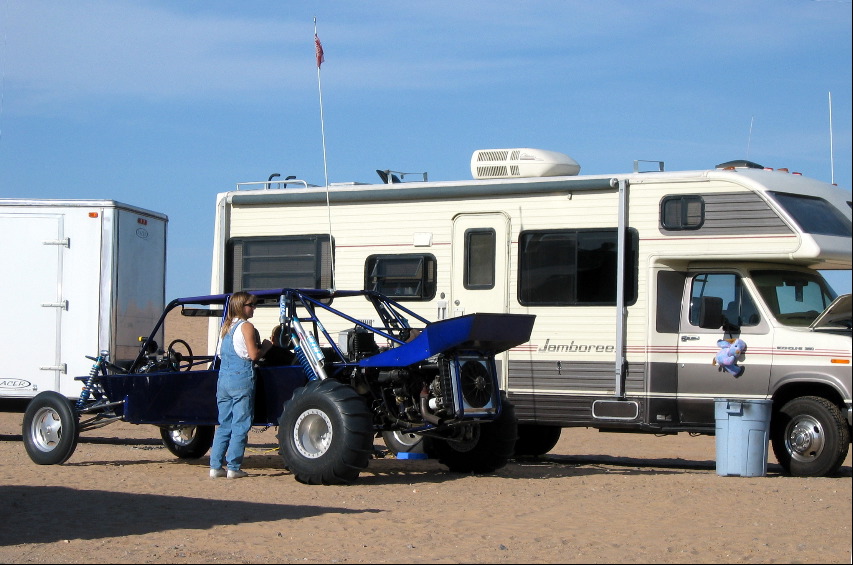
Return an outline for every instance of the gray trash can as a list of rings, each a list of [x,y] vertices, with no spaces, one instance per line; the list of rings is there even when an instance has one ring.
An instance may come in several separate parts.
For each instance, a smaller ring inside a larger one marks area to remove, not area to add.
[[[769,427],[772,405],[772,400],[749,400],[715,399],[716,441],[716,473],[721,476],[743,476],[747,477],[766,476],[769,439]]]

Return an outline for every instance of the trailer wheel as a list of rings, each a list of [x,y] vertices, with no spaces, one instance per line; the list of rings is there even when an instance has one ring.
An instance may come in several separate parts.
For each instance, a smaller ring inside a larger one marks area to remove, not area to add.
[[[517,457],[537,457],[545,454],[552,450],[560,439],[562,428],[558,426],[534,425],[527,424],[518,426],[518,439],[515,445],[514,455]]]
[[[373,450],[373,434],[372,415],[364,399],[350,387],[330,379],[312,381],[295,391],[291,399],[285,402],[279,422],[279,430],[277,435],[284,464],[294,475],[297,481],[308,484],[350,484],[356,480],[361,470],[366,468]]]
[[[773,416],[770,429],[772,445],[775,456],[785,471],[794,476],[826,476],[834,474],[839,468],[846,457],[850,441],[849,429],[838,407],[825,398],[810,396],[797,398],[788,402]]]
[[[505,466],[513,454],[517,438],[517,422],[514,407],[504,396],[501,415],[491,422],[476,423],[462,426],[457,435],[446,439],[440,439],[434,436],[424,437],[424,445],[426,453],[448,467],[450,471],[464,473],[490,473]]]
[[[394,454],[403,453],[424,453],[423,435],[397,430],[393,431],[382,431],[382,438],[387,448]]]
[[[202,457],[212,446],[215,430],[214,426],[185,426],[181,427],[160,427],[162,442],[167,449],[174,455],[182,459],[196,459]]]
[[[78,417],[71,403],[65,396],[53,391],[45,391],[34,397],[27,406],[23,420],[22,433],[25,450],[33,462],[42,465],[61,464],[68,460],[75,450],[79,437]]]

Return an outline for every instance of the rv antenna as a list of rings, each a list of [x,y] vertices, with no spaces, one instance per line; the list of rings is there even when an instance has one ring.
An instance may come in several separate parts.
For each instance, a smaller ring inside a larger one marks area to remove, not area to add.
[[[749,132],[747,149],[746,153],[746,157],[747,161],[749,159],[749,155],[751,142],[752,129],[753,129],[754,116],[751,117]]]
[[[829,127],[830,149],[831,180],[831,184],[835,185],[834,176],[834,167],[833,144],[832,119],[832,107],[831,90],[829,93]]]
[[[336,286],[333,242],[332,235],[332,229],[327,162],[323,109],[321,79],[321,65],[324,61],[324,51],[317,33],[317,28],[316,17],[314,17],[314,38],[317,69],[319,99],[320,111],[324,174],[329,231],[330,256],[331,274],[331,290],[334,291]]]

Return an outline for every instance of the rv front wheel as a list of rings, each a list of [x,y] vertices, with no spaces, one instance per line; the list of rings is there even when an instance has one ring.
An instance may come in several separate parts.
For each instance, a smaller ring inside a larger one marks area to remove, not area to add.
[[[22,435],[26,452],[34,463],[42,465],[61,464],[68,460],[75,450],[79,437],[78,419],[70,401],[65,396],[53,391],[44,391],[33,398],[28,405],[23,418]]]
[[[771,437],[774,454],[785,471],[794,476],[830,476],[837,471],[846,457],[850,442],[849,429],[838,407],[825,398],[810,396],[797,398],[788,402],[773,416],[771,424]]]

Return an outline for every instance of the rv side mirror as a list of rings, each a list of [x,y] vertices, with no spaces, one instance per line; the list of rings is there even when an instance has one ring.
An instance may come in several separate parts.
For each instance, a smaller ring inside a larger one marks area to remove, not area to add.
[[[699,327],[709,329],[715,329],[720,328],[723,324],[723,301],[721,297],[706,296],[701,298],[699,314]]]

